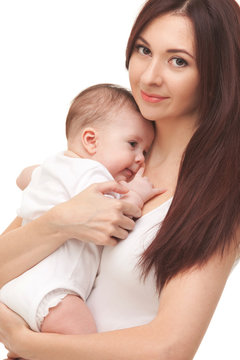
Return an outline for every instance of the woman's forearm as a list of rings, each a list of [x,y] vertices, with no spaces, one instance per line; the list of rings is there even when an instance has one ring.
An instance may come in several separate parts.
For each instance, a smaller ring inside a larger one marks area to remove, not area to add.
[[[224,287],[235,258],[235,253],[231,252],[223,257],[216,256],[203,267],[181,274],[170,281],[161,293],[158,314],[150,323],[132,328],[87,335],[66,335],[35,333],[27,328],[22,319],[5,306],[0,304],[0,340],[14,353],[25,359],[36,360],[63,360],[67,359],[76,360],[161,360],[192,360],[208,326]]]
[[[4,231],[2,234],[3,235],[19,227],[20,225],[21,227],[22,222],[22,218],[18,217],[16,217],[12,222]]]
[[[53,224],[50,218],[52,215],[48,213],[26,225],[21,228],[21,218],[16,218],[15,220],[0,237],[0,261],[1,265],[0,270],[0,288],[7,282],[16,277],[33,266],[59,247],[65,241],[64,234],[61,234]]]
[[[73,360],[131,360],[179,360],[178,355],[172,351],[169,346],[169,341],[158,333],[152,324],[148,324],[140,327],[88,335],[64,335],[40,333],[23,334],[18,349],[16,349],[21,356],[33,360],[44,360],[48,359],[55,360],[66,360],[66,358]],[[169,333],[169,339],[171,337]]]

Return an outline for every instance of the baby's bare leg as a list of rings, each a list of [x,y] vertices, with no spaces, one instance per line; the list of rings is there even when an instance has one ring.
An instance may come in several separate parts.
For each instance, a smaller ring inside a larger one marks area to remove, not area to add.
[[[90,311],[84,302],[81,298],[75,295],[67,295],[57,306],[50,309],[48,314],[43,321],[41,328],[41,332],[47,332],[65,334],[84,334],[93,333],[97,332],[95,322],[92,315]]]
[[[49,313],[43,321],[41,328],[41,332],[45,332],[67,334],[84,334],[93,333],[97,332],[95,322],[92,315],[90,311],[84,302],[81,298],[75,295],[67,295],[56,307],[50,308]],[[19,358],[15,360],[28,360],[26,359]]]

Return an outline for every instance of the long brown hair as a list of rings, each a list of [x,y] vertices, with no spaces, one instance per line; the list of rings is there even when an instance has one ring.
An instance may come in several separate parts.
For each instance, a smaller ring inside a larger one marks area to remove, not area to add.
[[[136,40],[147,24],[160,15],[168,13],[174,13],[185,16],[191,19],[195,31],[197,64],[200,76],[199,119],[198,127],[187,147],[183,156],[175,194],[168,213],[155,239],[143,254],[140,262],[142,266],[144,278],[153,268],[156,278],[156,285],[159,290],[172,278],[179,273],[204,264],[216,253],[222,254],[230,249],[232,243],[237,247],[236,230],[240,222],[240,9],[238,4],[233,0],[148,0],[136,20],[129,38],[126,55],[126,63],[127,69]]]

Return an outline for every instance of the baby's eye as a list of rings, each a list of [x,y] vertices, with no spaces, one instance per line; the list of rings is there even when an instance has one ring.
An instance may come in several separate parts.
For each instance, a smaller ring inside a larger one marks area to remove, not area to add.
[[[179,57],[175,57],[170,60],[170,61],[174,66],[179,68],[184,67],[188,65],[187,60],[186,62],[183,58]]]
[[[151,54],[150,48],[149,50],[146,46],[138,44],[134,47],[138,50],[137,51],[140,55],[144,55],[144,56],[148,55],[152,55]]]
[[[129,141],[130,146],[133,148],[135,148],[137,146],[137,142],[135,141]]]

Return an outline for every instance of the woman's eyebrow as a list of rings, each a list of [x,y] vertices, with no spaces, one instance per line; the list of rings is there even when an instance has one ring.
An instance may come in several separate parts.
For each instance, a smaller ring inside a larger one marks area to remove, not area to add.
[[[194,56],[192,55],[187,51],[183,49],[171,49],[167,50],[167,53],[174,53],[178,52],[187,54],[189,56],[194,59]]]
[[[137,37],[136,41],[140,40],[145,44],[148,46],[150,46],[150,45],[142,36],[138,36],[138,39]]]
[[[171,49],[167,50],[167,53],[174,53],[178,52],[187,54],[189,56],[194,59],[195,59],[193,55],[192,55],[187,51],[185,49],[181,49],[181,48],[179,49]],[[143,42],[146,46],[150,47],[150,44],[141,36],[137,36],[139,37],[135,40],[137,41],[139,40]]]

